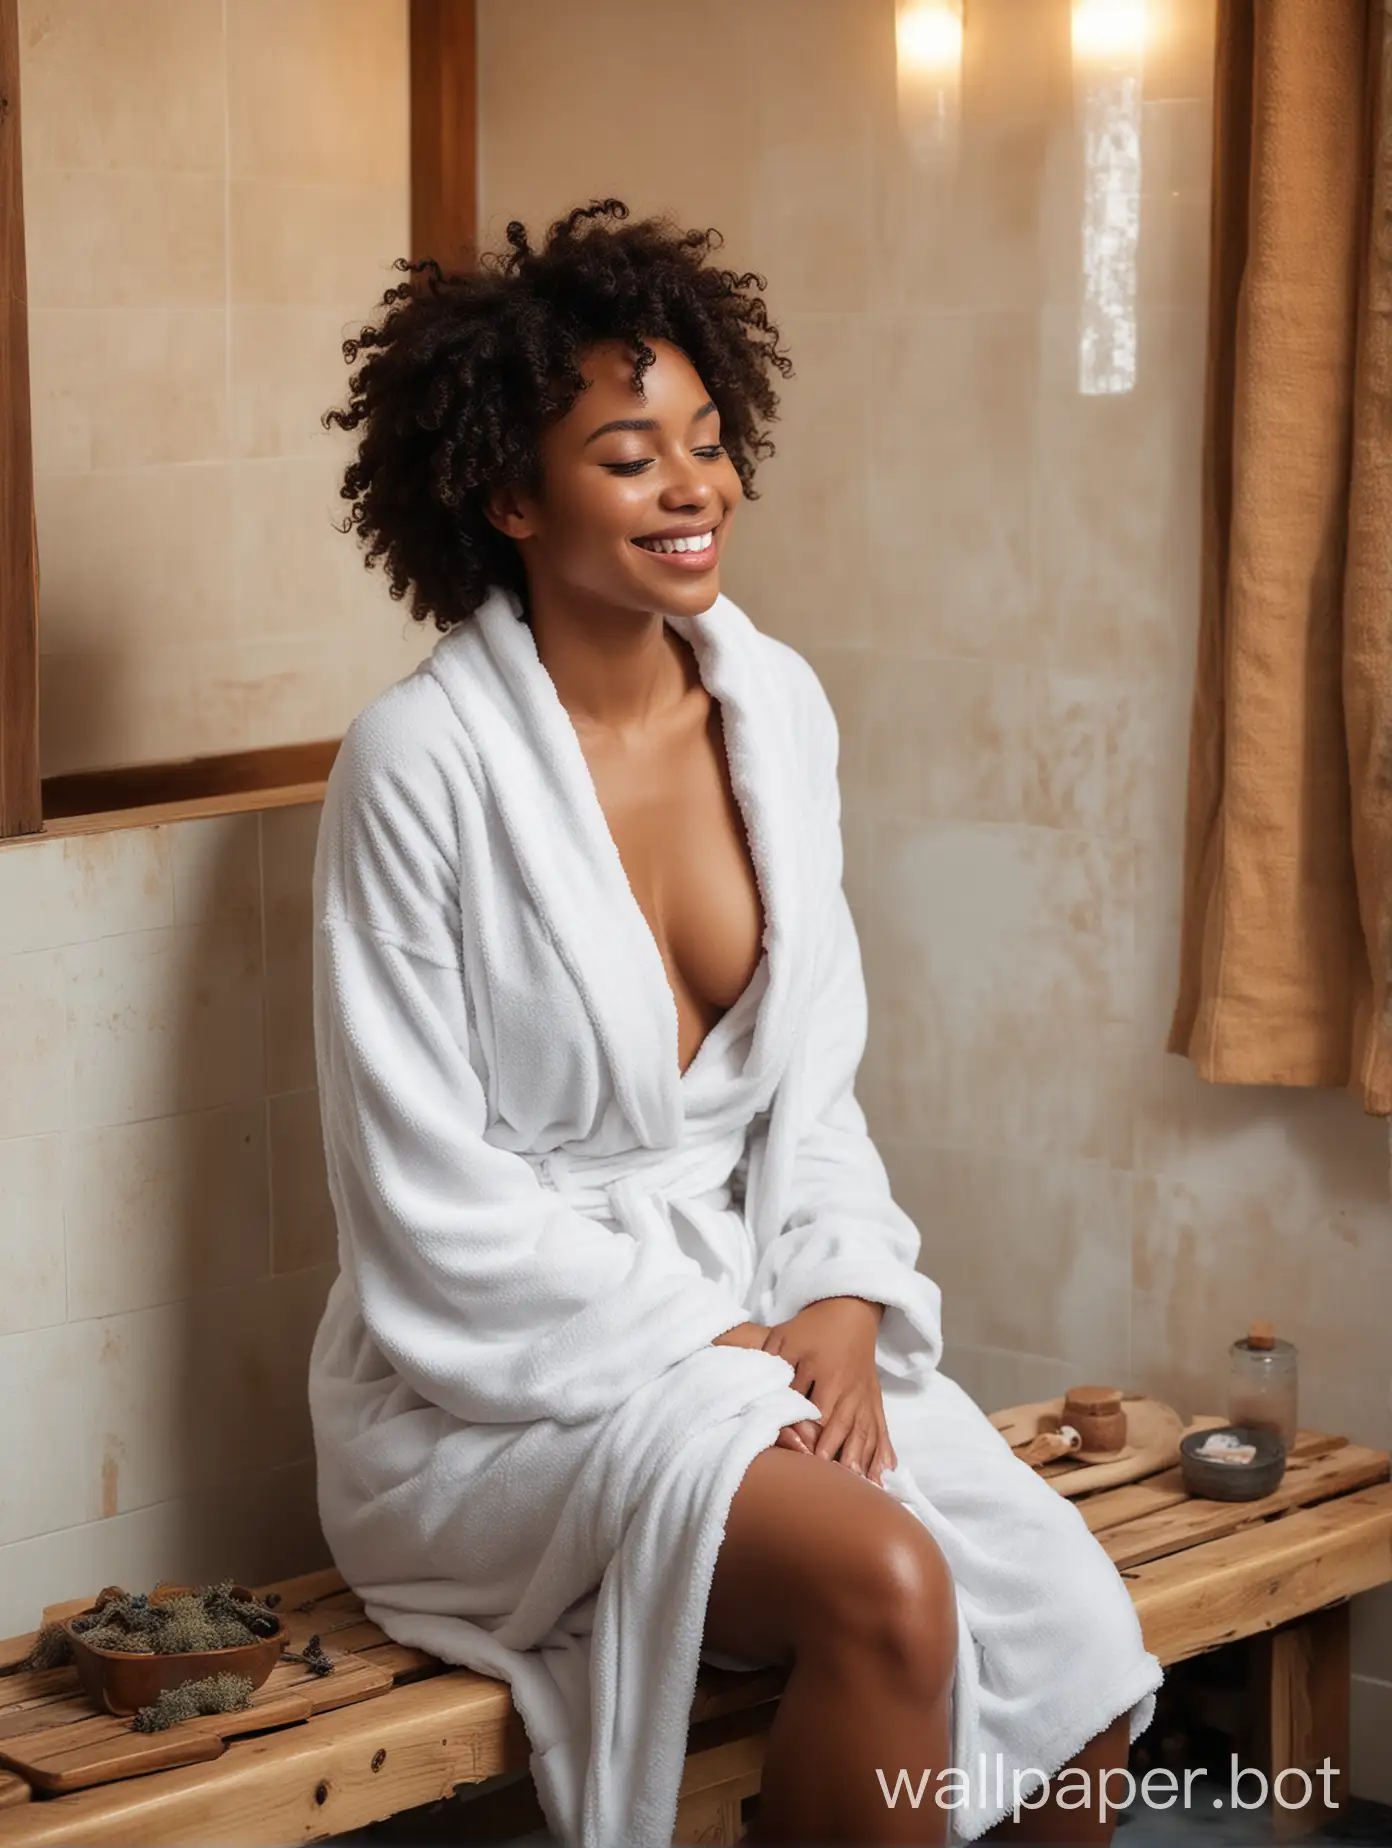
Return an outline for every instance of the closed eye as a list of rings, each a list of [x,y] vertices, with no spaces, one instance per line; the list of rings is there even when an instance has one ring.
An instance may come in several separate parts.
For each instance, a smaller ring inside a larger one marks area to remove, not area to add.
[[[636,475],[652,465],[654,458],[643,458],[629,461],[601,464],[611,473],[627,476]],[[724,445],[720,443],[695,448],[692,453],[702,459],[718,459],[726,454]]]

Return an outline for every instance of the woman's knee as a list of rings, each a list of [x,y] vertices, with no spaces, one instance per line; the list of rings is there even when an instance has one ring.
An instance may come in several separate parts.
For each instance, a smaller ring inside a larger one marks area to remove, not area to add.
[[[880,1672],[933,1697],[954,1673],[957,1641],[955,1592],[947,1563],[925,1526],[881,1489],[837,1465],[774,1447],[755,1458],[732,1504],[708,1604],[705,1640],[722,1651],[784,1661],[805,1653],[873,1661]]]
[[[804,1647],[825,1652],[852,1652],[873,1658],[883,1675],[924,1699],[935,1699],[952,1683],[957,1657],[956,1593],[947,1563],[927,1528],[898,1503],[886,1501],[873,1518],[864,1520],[850,1538],[837,1570],[824,1578],[816,1621],[801,1640]]]

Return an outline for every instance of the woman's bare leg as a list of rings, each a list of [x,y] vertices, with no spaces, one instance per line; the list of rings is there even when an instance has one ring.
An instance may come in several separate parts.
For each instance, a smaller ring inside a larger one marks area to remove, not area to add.
[[[934,1801],[950,1751],[949,1706],[957,1655],[956,1605],[950,1574],[935,1541],[919,1521],[877,1486],[834,1463],[775,1447],[756,1456],[734,1497],[714,1577],[705,1630],[705,1645],[731,1654],[791,1663],[791,1672],[770,1732],[753,1843],[925,1844],[935,1848],[947,1839],[948,1812]],[[884,1788],[894,1790],[901,1768],[924,1794],[916,1810],[903,1794],[891,1809]]]
[[[1081,1848],[1110,1844],[1115,1830],[1115,1814],[1108,1804],[1105,1821],[1099,1819],[1099,1792],[1104,1772],[1126,1767],[1129,1755],[1129,1713],[1122,1715],[1081,1750],[1063,1769],[1077,1768],[1086,1773],[1089,1797],[1086,1808],[1061,1808],[1057,1801],[1059,1772],[1051,1781],[1048,1801],[1035,1810],[1022,1810],[1018,1823],[1012,1815],[986,1833],[982,1841],[1018,1844],[1077,1844]],[[1108,1792],[1118,1792],[1125,1780],[1112,1779]]]

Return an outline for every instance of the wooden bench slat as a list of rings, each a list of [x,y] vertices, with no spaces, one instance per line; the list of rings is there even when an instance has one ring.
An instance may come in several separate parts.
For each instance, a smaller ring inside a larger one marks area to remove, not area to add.
[[[13,1676],[0,1678],[0,1716],[13,1708],[22,1707],[35,1701],[75,1693],[79,1686],[76,1669],[71,1664],[52,1669],[23,1671]]]
[[[1147,1646],[1167,1665],[1234,1640],[1259,1633],[1392,1579],[1392,1482],[1292,1512],[1279,1519],[1125,1570]]]
[[[1190,1499],[1178,1465],[1132,1483],[1097,1491],[1074,1500],[1091,1532],[1096,1534],[1155,1513]],[[1341,1436],[1301,1430],[1288,1455],[1287,1470],[1324,1456],[1347,1446],[1348,1439]]]
[[[377,1647],[389,1640],[378,1626],[351,1612],[330,1612],[320,1622],[312,1615],[301,1615],[291,1624],[287,1624],[290,1648],[301,1651],[311,1636],[318,1635],[326,1650],[360,1654],[366,1649]]]
[[[0,1711],[0,1741],[25,1736],[36,1731],[92,1717],[92,1706],[85,1696],[77,1695],[32,1702],[20,1707]]]
[[[1291,1508],[1311,1505],[1387,1480],[1389,1472],[1387,1453],[1350,1445],[1312,1462],[1289,1465],[1278,1489],[1256,1501],[1228,1503],[1204,1499],[1189,1499],[1156,1513],[1104,1531],[1098,1538],[1119,1570],[1170,1554],[1280,1516]]]
[[[282,1601],[282,1607],[293,1607],[310,1599],[326,1598],[349,1590],[337,1567],[327,1567],[311,1573],[253,1588],[263,1598],[271,1594],[278,1594]]]
[[[415,1678],[449,1672],[448,1665],[424,1651],[410,1647],[389,1642],[358,1651],[364,1659],[387,1669],[396,1684],[408,1675]]]
[[[215,1764],[184,1767],[0,1814],[0,1845],[24,1843],[29,1848],[69,1848],[74,1840],[100,1848],[147,1848],[154,1842],[236,1841],[240,1848],[285,1848],[283,1844],[336,1834],[452,1794],[457,1786],[528,1766],[530,1750],[506,1685],[460,1670],[395,1689],[390,1697],[320,1716],[280,1732],[232,1742]]]
[[[12,1773],[0,1771],[0,1812],[29,1803],[32,1799],[32,1790],[27,1781]]]

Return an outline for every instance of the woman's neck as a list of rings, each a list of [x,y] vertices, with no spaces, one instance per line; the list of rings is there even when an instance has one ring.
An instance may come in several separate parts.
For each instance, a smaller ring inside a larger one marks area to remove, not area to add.
[[[556,687],[558,697],[577,727],[589,726],[613,732],[646,729],[670,715],[700,679],[693,652],[657,612],[637,612],[567,596],[563,607],[556,598],[532,595],[526,612],[541,661]]]

